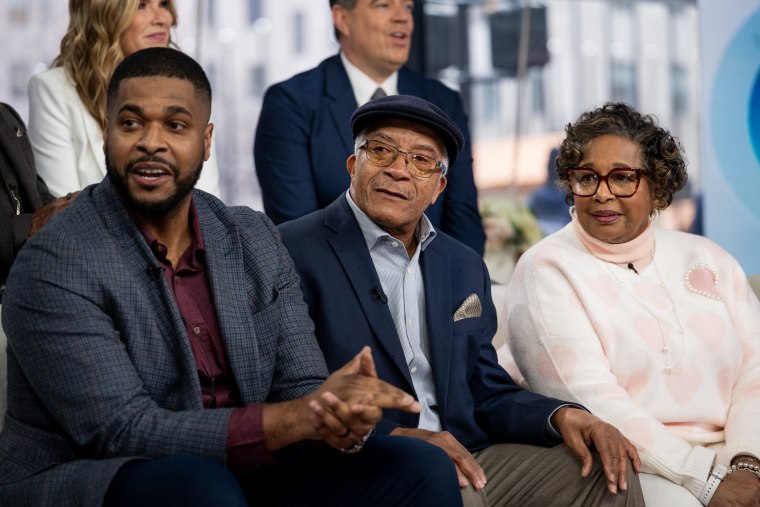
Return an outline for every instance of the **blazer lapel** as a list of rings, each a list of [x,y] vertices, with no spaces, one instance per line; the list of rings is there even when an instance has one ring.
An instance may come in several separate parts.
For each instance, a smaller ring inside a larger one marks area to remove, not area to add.
[[[325,225],[337,233],[327,238],[348,277],[370,326],[378,341],[411,386],[412,382],[394,323],[388,305],[380,300],[377,290],[381,286],[361,231],[345,198],[341,197],[325,209]]]
[[[183,380],[183,401],[187,407],[202,408],[202,401],[195,360],[186,333],[185,327],[178,309],[162,272],[150,268],[160,267],[137,226],[128,214],[114,192],[108,179],[105,179],[93,189],[93,201],[106,228],[120,244],[127,272],[142,289],[149,301],[149,306],[155,309],[156,318],[152,324],[158,326],[161,336],[175,354]],[[143,337],[132,337],[139,340]]]
[[[441,420],[445,420],[447,394],[449,383],[449,379],[451,355],[451,342],[453,335],[452,294],[449,279],[445,274],[456,268],[450,265],[448,254],[437,246],[434,239],[421,254],[420,260],[425,289],[428,334],[431,365]]]
[[[229,294],[248,294],[249,288],[246,282],[242,248],[237,232],[220,219],[200,198],[195,200],[199,215],[207,252],[206,261],[209,282],[227,357],[243,402],[247,403],[253,400],[264,400],[268,394],[265,388],[269,383],[259,381],[257,374],[260,360],[258,347],[249,345],[256,340],[254,324],[251,320],[254,310],[251,305],[252,297],[236,298],[224,297]]]
[[[325,84],[325,94],[330,105],[329,110],[338,133],[344,153],[353,153],[353,143],[350,125],[351,116],[358,106],[348,77],[338,54],[326,61]]]

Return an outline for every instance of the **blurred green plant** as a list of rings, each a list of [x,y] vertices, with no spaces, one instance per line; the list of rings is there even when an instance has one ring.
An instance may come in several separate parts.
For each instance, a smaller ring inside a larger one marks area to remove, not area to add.
[[[481,204],[481,214],[486,234],[486,251],[496,251],[504,249],[513,251],[517,257],[544,237],[537,219],[527,206],[516,200],[507,198],[486,198]]]

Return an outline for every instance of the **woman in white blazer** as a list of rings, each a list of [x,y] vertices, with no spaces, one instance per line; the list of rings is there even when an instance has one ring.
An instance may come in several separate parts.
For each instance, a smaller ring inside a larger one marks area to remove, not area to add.
[[[155,46],[168,46],[171,42],[170,27],[176,26],[177,16],[173,0],[69,0],[70,20],[68,30],[61,43],[61,52],[53,63],[53,68],[33,76],[28,86],[30,108],[28,130],[38,172],[54,195],[61,195],[81,189],[90,184],[99,182],[107,174],[103,146],[103,128],[105,121],[105,100],[108,81],[114,69],[126,55],[143,48]],[[211,158],[205,162],[197,187],[220,197],[218,166],[212,149]],[[106,41],[102,34],[112,34]]]

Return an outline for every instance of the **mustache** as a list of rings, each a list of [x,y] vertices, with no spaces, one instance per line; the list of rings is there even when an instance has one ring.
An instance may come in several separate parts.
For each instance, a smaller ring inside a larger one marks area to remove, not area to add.
[[[149,155],[128,161],[125,167],[125,172],[127,173],[131,172],[135,165],[143,163],[147,163],[154,162],[167,166],[175,177],[178,173],[178,169],[176,165],[163,158],[159,156],[153,155]]]
[[[410,189],[398,184],[391,179],[383,178],[379,178],[373,181],[371,185],[372,190],[381,190],[400,195],[409,200],[413,200],[413,193]]]

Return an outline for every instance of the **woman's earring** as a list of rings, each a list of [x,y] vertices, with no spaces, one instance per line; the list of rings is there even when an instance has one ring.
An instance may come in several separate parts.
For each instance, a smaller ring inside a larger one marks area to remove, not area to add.
[[[650,212],[649,217],[649,221],[651,222],[655,220],[659,217],[660,213],[660,210],[657,208],[655,208]]]
[[[573,205],[568,208],[569,215],[572,217],[570,218],[574,218],[576,214],[576,207]]]

